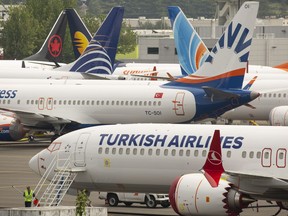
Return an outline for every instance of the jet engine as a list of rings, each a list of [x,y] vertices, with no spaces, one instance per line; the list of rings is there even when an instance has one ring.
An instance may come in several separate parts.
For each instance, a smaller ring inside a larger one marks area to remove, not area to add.
[[[14,141],[22,139],[25,135],[26,133],[23,126],[20,121],[20,120],[11,116],[3,115],[5,114],[0,114],[0,141]]]
[[[197,173],[184,175],[175,179],[172,184],[170,188],[169,195],[171,205],[176,213],[180,215],[186,216],[195,215],[209,215],[213,216],[218,215],[237,215],[254,200],[244,196],[241,192],[240,194],[236,189],[233,189],[233,185],[226,181],[221,179],[218,187],[213,188],[202,173]]]
[[[288,106],[280,106],[272,109],[269,116],[270,125],[275,126],[288,126]]]

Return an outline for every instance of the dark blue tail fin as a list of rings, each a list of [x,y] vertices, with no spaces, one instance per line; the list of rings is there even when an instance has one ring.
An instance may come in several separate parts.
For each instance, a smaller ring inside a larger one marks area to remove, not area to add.
[[[67,18],[65,14],[65,10],[63,10],[56,21],[49,34],[39,51],[35,54],[24,59],[25,60],[46,61],[56,62],[60,62],[61,61],[62,53],[62,49],[64,41],[66,28],[67,24]]]
[[[71,71],[83,72],[87,73],[106,74],[110,74],[112,73],[120,34],[124,11],[124,7],[115,7],[111,9],[111,10],[104,21],[101,26],[95,34],[93,38],[90,42],[88,46],[83,53],[79,58],[74,64],[70,70]]]
[[[68,24],[70,29],[70,33],[72,42],[75,59],[79,58],[88,45],[92,37],[89,31],[78,14],[75,10],[76,9],[68,8],[70,9],[66,9],[66,13],[68,20]]]

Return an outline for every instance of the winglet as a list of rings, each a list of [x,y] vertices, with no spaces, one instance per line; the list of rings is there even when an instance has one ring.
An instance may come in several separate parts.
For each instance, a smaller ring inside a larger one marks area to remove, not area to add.
[[[219,130],[215,130],[210,147],[209,153],[205,163],[202,169],[206,178],[212,187],[217,187],[219,183],[220,178],[224,170],[222,163],[221,145],[220,132]]]

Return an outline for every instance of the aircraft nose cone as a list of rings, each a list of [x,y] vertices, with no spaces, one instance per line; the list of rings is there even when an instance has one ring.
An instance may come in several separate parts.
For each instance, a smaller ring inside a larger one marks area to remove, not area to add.
[[[251,101],[252,100],[253,100],[260,96],[260,93],[252,91],[250,94]]]
[[[39,168],[39,155],[37,154],[31,158],[29,162],[29,167],[36,173],[40,175]]]

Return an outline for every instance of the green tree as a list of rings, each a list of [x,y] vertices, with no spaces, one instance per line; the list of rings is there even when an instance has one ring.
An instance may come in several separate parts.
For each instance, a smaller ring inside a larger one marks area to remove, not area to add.
[[[129,26],[124,22],[123,21],[122,26],[119,41],[118,46],[117,53],[122,54],[130,53],[130,52],[134,51],[135,48],[137,43],[136,38],[137,40],[136,33],[133,32],[130,26]]]
[[[17,7],[11,8],[9,14],[9,18],[3,25],[4,30],[2,32],[1,43],[3,47],[4,51],[4,57],[7,59],[20,59],[26,56],[32,55],[36,47],[35,40],[37,40],[37,32],[33,28],[29,28],[29,26],[33,27],[38,29],[38,22],[34,19],[32,15],[27,9],[25,5]]]

